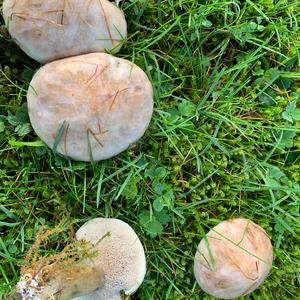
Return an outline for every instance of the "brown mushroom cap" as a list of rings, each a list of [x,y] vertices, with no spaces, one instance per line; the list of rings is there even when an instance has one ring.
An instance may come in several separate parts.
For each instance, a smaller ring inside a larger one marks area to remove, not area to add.
[[[3,15],[9,31],[12,36],[25,53],[36,60],[42,63],[53,61],[57,59],[86,53],[97,52],[101,52],[114,49],[115,53],[118,50],[121,42],[127,36],[127,24],[123,12],[117,7],[107,0],[4,0],[3,5]]]
[[[62,154],[76,160],[87,161],[96,161],[106,159],[116,155],[126,149],[143,135],[149,124],[153,110],[153,96],[152,85],[144,72],[131,62],[103,53],[94,53],[68,58],[53,62],[42,67],[35,75],[31,82],[27,96],[29,116],[33,127],[38,136],[50,147]]]
[[[216,226],[207,234],[206,238],[202,239],[199,245],[195,256],[194,273],[198,283],[203,290],[216,298],[231,299],[246,295],[256,289],[264,280],[267,276],[271,268],[273,256],[271,241],[264,230],[250,220],[240,218],[222,222]]]

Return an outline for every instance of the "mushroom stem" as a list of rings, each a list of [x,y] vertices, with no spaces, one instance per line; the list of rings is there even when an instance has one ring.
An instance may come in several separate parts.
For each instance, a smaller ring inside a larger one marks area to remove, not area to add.
[[[17,292],[19,295],[21,300],[27,300],[31,299],[38,300],[46,300],[50,299],[61,300],[68,300],[75,297],[79,297],[93,292],[98,288],[102,286],[104,282],[104,272],[100,269],[80,263],[60,268],[51,274],[48,274],[47,267],[42,268],[40,271],[23,274],[17,286]]]

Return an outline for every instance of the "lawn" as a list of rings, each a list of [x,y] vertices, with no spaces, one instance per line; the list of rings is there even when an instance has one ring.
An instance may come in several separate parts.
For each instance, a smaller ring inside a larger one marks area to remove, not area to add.
[[[135,229],[145,248],[148,268],[144,283],[130,299],[150,300],[155,299],[213,299],[199,289],[193,276],[193,260],[197,245],[207,231],[223,220],[241,216],[252,220],[264,228],[271,238],[274,249],[274,263],[270,275],[261,287],[243,299],[299,299],[300,291],[300,113],[300,2],[291,0],[202,1],[198,0],[128,0],[119,2],[127,17],[129,36],[118,56],[133,61],[145,71],[153,84],[155,107],[151,124],[144,137],[128,150],[111,159],[94,164],[70,161],[55,154],[41,142],[31,128],[27,114],[26,95],[30,80],[39,65],[24,54],[11,40],[1,18],[0,67],[0,299],[7,299],[18,280],[20,267],[28,250],[34,242],[38,230],[43,226],[53,228],[63,220],[71,221],[75,230],[92,217],[113,217],[126,221]],[[43,255],[62,248],[71,238],[70,231],[53,237],[42,251]]]

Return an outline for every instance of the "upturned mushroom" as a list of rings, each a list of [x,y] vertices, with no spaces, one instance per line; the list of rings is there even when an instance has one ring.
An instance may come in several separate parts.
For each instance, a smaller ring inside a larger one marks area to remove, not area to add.
[[[109,50],[116,52],[120,49],[121,43],[127,34],[127,24],[123,13],[117,6],[106,0],[4,0],[3,5],[3,16],[8,29],[11,35],[23,51],[28,55],[39,62],[44,63],[67,57],[88,53],[97,52],[102,52]]]
[[[104,271],[105,277],[103,286],[90,295],[78,298],[75,300],[91,300],[95,299],[112,300],[121,300],[121,291],[127,295],[131,295],[136,291],[143,281],[146,271],[146,261],[144,251],[141,243],[132,228],[126,223],[117,219],[109,219],[97,218],[88,222],[79,229],[76,234],[76,239],[85,241],[94,244],[101,255],[92,260],[91,264],[98,266]],[[96,242],[107,233],[110,235],[99,243]]]
[[[44,66],[36,73],[31,82],[27,95],[29,116],[33,127],[38,136],[50,147],[59,153],[75,160],[86,161],[97,161],[109,158],[118,154],[142,137],[150,122],[153,110],[153,93],[152,86],[147,76],[139,67],[128,61],[102,53],[93,53],[64,59],[50,63]]]
[[[246,295],[255,290],[266,278],[272,266],[273,254],[270,238],[262,228],[251,221],[243,218],[239,218],[222,222],[209,231],[205,238],[202,239],[199,245],[195,256],[194,269],[194,273],[197,281],[201,288],[207,293],[217,298],[228,299],[232,299]]]
[[[61,300],[68,300],[72,299],[81,300],[91,300],[95,299],[108,300],[121,300],[121,293],[128,295],[132,294],[136,291],[143,281],[146,270],[146,261],[143,247],[139,239],[133,229],[126,223],[117,219],[112,219],[96,218],[83,225],[76,233],[76,239],[90,246],[94,254],[78,262],[74,260],[59,261],[60,258],[66,255],[74,256],[74,251],[80,250],[76,248],[65,250],[65,253],[54,256],[56,258],[42,258],[23,273],[17,286],[17,292],[22,300],[46,300],[50,299]]]

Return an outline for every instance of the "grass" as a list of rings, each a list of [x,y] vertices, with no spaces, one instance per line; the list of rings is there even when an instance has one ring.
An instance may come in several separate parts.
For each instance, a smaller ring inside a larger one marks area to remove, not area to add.
[[[20,266],[26,252],[34,242],[37,231],[43,224],[51,228],[66,218],[75,223],[75,229],[92,217],[115,217],[126,221],[135,229],[146,249],[148,269],[144,283],[131,299],[212,299],[197,287],[192,271],[193,259],[197,245],[206,232],[221,221],[240,216],[251,219],[264,228],[272,238],[275,258],[271,274],[262,286],[244,299],[299,299],[300,265],[300,169],[300,53],[300,5],[298,0],[217,1],[181,0],[131,0],[121,2],[129,24],[129,37],[119,56],[133,61],[145,70],[154,85],[155,110],[149,130],[138,143],[115,158],[94,164],[68,161],[54,154],[40,142],[30,126],[26,110],[26,92],[31,78],[39,65],[27,57],[11,40],[4,26],[1,27],[0,56],[0,266],[0,299],[6,299],[18,280]],[[50,244],[48,252],[65,242],[56,239],[56,243]]]

